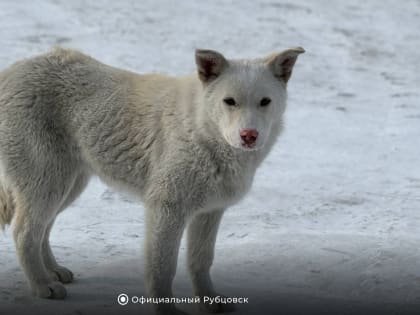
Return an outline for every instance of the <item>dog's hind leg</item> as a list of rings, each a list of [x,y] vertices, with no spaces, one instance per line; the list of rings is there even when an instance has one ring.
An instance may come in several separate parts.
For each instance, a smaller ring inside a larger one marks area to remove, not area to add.
[[[46,231],[43,238],[41,251],[43,260],[47,271],[54,280],[59,281],[63,283],[68,283],[72,282],[74,278],[73,274],[70,270],[65,267],[58,264],[55,258],[50,245],[49,238],[51,230],[55,221],[55,217],[47,227]],[[83,191],[87,184],[89,179],[89,175],[81,173],[76,179],[72,187],[60,208],[57,215],[71,204]]]
[[[26,276],[32,291],[36,296],[46,298],[54,298],[61,299],[66,296],[66,291],[64,287],[60,282],[54,281],[46,269],[41,254],[42,242],[48,226],[54,218],[56,209],[47,204],[42,205],[38,203],[33,204],[29,204],[29,201],[19,194],[16,200],[16,219],[14,229],[14,237],[16,244],[18,258]]]
[[[13,185],[15,196],[15,211],[16,215],[14,233],[15,242],[19,261],[26,276],[30,287],[36,296],[46,298],[63,299],[66,295],[66,291],[63,285],[52,277],[45,264],[43,256],[43,241],[49,233],[49,227],[53,222],[72,189],[78,174],[79,162],[66,157],[65,147],[59,147],[59,141],[53,145],[44,148],[41,143],[38,150],[46,153],[40,158],[31,157],[26,159],[23,155],[20,160],[8,159],[9,178],[14,178]],[[22,172],[26,168],[31,172]]]
[[[58,264],[53,254],[49,241],[49,236],[54,223],[55,219],[47,226],[42,243],[41,252],[43,261],[46,269],[52,279],[56,281],[60,281],[62,283],[69,283],[73,281],[74,277],[72,271],[65,267]]]

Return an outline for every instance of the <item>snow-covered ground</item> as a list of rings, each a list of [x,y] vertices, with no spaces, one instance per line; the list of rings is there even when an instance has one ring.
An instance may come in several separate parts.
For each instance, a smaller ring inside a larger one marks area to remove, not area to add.
[[[102,1],[64,0],[26,1],[1,0],[0,5],[0,69],[19,59],[43,52],[56,44],[79,49],[106,63],[140,72],[164,72],[176,75],[194,71],[193,51],[196,47],[221,50],[227,57],[257,57],[292,46],[303,46],[307,52],[299,58],[289,86],[289,104],[286,120],[286,131],[260,170],[248,197],[227,212],[219,235],[213,275],[218,290],[226,295],[250,297],[250,304],[238,306],[238,314],[420,314],[420,4],[419,0],[291,1],[191,1],[152,0],[132,1]],[[144,218],[142,205],[93,179],[87,190],[58,220],[51,237],[58,260],[74,271],[78,281],[68,286],[68,298],[64,301],[41,300],[31,297],[16,258],[10,229],[0,237],[0,314],[50,314],[77,315],[106,314],[145,314],[147,307],[138,305],[118,306],[116,296],[120,293],[142,296],[143,292],[143,242]],[[191,294],[184,263],[185,248],[183,245],[174,290],[177,296],[187,296]],[[194,306],[181,306],[192,313]]]

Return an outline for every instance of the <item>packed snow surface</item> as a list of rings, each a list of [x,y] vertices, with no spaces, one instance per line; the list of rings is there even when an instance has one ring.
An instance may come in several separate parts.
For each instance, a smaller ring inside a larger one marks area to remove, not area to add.
[[[250,304],[238,305],[238,314],[374,314],[420,314],[420,2],[415,0],[400,1],[382,0],[328,1],[324,0],[264,1],[158,1],[2,0],[0,4],[0,70],[17,60],[45,52],[56,45],[78,49],[106,63],[141,73],[160,72],[176,75],[194,72],[194,48],[218,49],[229,58],[256,58],[293,46],[303,46],[307,52],[300,56],[289,84],[289,103],[285,119],[286,130],[257,174],[252,190],[244,200],[227,211],[220,229],[212,274],[218,291],[226,295],[249,297]],[[76,315],[105,314],[144,314],[149,307],[138,305],[119,306],[115,300],[119,293],[140,296],[144,294],[143,261],[144,208],[138,201],[115,191],[94,178],[82,196],[59,217],[51,237],[54,251],[60,262],[74,271],[77,281],[67,286],[68,298],[63,301],[41,300],[31,296],[16,258],[11,228],[0,236],[0,314],[55,314]],[[191,292],[185,265],[185,247],[183,243],[174,288],[175,296],[190,296]],[[195,311],[194,305],[180,305],[185,310]]]

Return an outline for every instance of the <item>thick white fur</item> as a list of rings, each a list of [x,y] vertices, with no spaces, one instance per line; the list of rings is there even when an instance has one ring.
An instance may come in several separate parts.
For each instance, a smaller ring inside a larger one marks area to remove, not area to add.
[[[128,191],[142,198],[145,204],[147,225],[145,238],[146,286],[152,297],[172,297],[172,280],[175,274],[179,244],[184,228],[188,225],[188,263],[195,294],[201,296],[216,295],[209,273],[212,264],[217,230],[224,210],[242,198],[250,188],[256,170],[271,149],[282,129],[282,117],[286,104],[286,86],[298,54],[304,51],[300,48],[293,48],[263,59],[251,60],[227,60],[218,52],[207,50],[197,50],[196,59],[198,74],[177,78],[159,75],[141,75],[113,68],[75,51],[58,49],[44,55],[19,62],[0,73],[0,154],[2,182],[0,189],[0,226],[4,227],[15,217],[14,234],[19,260],[34,294],[41,297],[64,298],[67,292],[62,284],[72,281],[74,275],[67,269],[57,264],[49,244],[49,234],[58,213],[65,209],[84,189],[91,175],[95,174],[114,187]],[[254,147],[244,147],[240,134],[242,129],[256,129],[259,134]],[[182,314],[174,305],[160,304],[156,306],[156,314]],[[202,305],[209,312],[231,311],[228,306],[222,304]],[[228,97],[235,99],[236,106],[228,106],[224,100]],[[259,106],[263,97],[271,99],[269,106]]]

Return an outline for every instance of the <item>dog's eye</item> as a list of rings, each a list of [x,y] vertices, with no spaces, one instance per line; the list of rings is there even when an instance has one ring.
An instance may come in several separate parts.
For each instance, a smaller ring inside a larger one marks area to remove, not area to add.
[[[225,104],[230,106],[234,106],[236,105],[236,101],[233,99],[235,98],[229,97],[227,98],[226,98],[223,100]]]
[[[271,99],[266,97],[264,97],[260,102],[260,106],[263,107],[267,106],[271,103]]]

